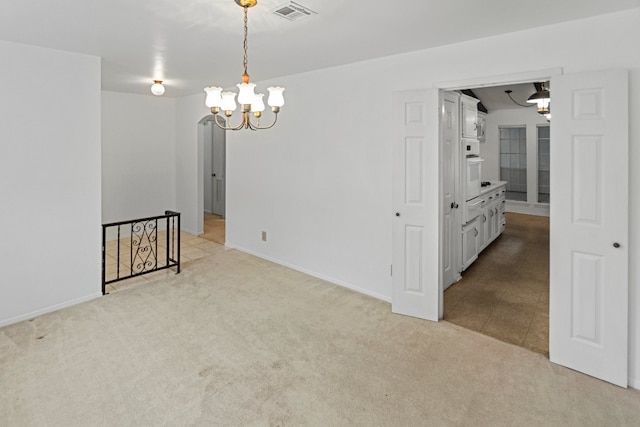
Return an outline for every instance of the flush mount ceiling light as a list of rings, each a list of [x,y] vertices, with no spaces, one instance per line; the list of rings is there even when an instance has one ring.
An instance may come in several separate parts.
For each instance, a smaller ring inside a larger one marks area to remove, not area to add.
[[[537,92],[530,96],[527,101],[529,103],[533,103],[537,104],[537,112],[545,117],[550,118],[550,92],[545,87],[545,82],[541,82],[541,89]]]
[[[153,95],[160,96],[164,94],[165,92],[165,88],[162,83],[162,80],[154,80],[154,84],[151,87],[151,91]]]
[[[223,92],[221,87],[214,86],[205,88],[206,96],[205,105],[210,108],[217,126],[226,130],[232,130],[249,129],[254,130],[271,128],[275,125],[280,108],[284,105],[283,87],[268,87],[269,95],[268,103],[272,108],[274,115],[272,123],[266,126],[260,126],[260,119],[265,108],[263,99],[264,94],[254,92],[256,84],[250,82],[250,77],[247,71],[247,61],[248,9],[256,5],[258,0],[235,0],[236,4],[244,8],[244,24],[243,59],[244,73],[242,77],[242,83],[238,84],[239,92],[237,101],[241,106],[242,119],[237,126],[218,122],[218,115],[222,110],[227,118],[231,117],[236,109],[235,92]]]

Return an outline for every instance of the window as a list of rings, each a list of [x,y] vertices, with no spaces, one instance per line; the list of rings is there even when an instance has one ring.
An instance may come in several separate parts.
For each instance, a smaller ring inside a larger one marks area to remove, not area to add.
[[[500,179],[507,182],[506,191],[507,189],[506,198],[510,200],[527,201],[526,137],[526,127],[499,127],[500,141]]]
[[[537,127],[538,133],[538,203],[549,203],[550,197],[550,135],[550,127],[547,125],[541,125]]]

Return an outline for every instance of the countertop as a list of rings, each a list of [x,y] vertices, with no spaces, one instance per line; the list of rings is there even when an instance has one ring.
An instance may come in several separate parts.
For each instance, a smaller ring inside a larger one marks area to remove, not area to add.
[[[495,190],[507,184],[507,181],[495,181],[491,182],[491,185],[485,187],[481,187],[480,194],[479,196],[483,196],[490,193]]]

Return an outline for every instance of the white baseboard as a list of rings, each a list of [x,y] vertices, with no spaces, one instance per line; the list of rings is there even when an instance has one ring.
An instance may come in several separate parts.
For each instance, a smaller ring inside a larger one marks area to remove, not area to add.
[[[88,301],[95,299],[102,296],[102,294],[99,290],[98,292],[82,297],[44,308],[25,314],[13,317],[8,319],[0,320],[0,327],[2,327],[17,323],[22,321],[27,320],[46,314],[65,308]]]
[[[249,249],[226,243],[226,247],[240,251],[292,269],[306,274],[331,283],[348,289],[386,302],[391,303],[391,298],[368,290],[332,277],[283,261]]]
[[[640,379],[636,378],[629,378],[628,381],[628,387],[638,390],[640,390]]]
[[[506,200],[505,212],[507,212],[523,214],[550,217],[550,206],[547,204],[538,204],[522,202]]]

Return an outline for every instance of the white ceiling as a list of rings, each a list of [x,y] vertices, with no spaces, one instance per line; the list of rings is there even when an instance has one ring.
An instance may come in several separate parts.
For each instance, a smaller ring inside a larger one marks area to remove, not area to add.
[[[175,97],[202,92],[203,87],[214,84],[228,87],[238,82],[242,71],[242,9],[230,0],[0,0],[0,39],[98,56],[102,57],[102,86],[103,90],[148,94],[153,79],[163,79],[166,85],[166,96]],[[292,22],[274,15],[273,10],[289,1],[285,0],[259,0],[259,5],[249,10],[249,72],[256,81],[473,39],[638,7],[640,0],[538,0],[534,2],[522,0],[425,0],[400,2],[396,0],[370,0],[361,2],[341,0],[297,0],[318,14]]]

